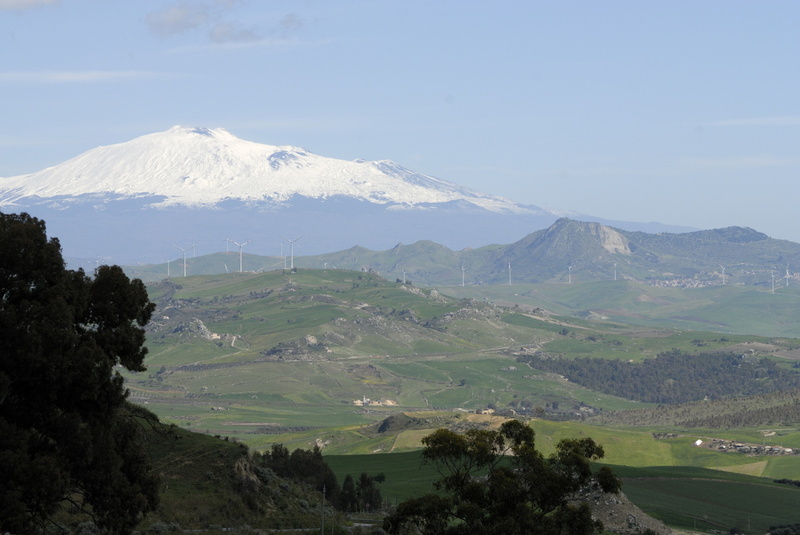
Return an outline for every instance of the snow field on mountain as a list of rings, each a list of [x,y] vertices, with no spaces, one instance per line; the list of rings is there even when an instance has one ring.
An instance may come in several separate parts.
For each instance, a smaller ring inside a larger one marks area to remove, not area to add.
[[[319,156],[299,147],[266,145],[240,139],[225,130],[176,126],[166,131],[142,136],[128,142],[95,148],[65,162],[32,174],[0,179],[0,206],[11,204],[16,200],[34,196],[44,198],[65,196],[100,195],[118,198],[159,196],[164,198],[157,205],[211,206],[225,200],[282,203],[297,195],[316,199],[343,196],[378,204],[396,204],[410,206],[465,201],[493,212],[526,213],[528,208],[502,198],[476,192],[447,181],[412,172],[390,161],[348,161]]]

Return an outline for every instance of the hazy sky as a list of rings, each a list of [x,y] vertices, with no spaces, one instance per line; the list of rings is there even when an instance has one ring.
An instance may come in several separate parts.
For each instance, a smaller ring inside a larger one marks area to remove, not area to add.
[[[521,202],[619,220],[654,221],[705,228],[749,226],[775,237],[800,241],[800,1],[669,1],[269,0],[0,0],[0,177],[29,173],[61,162],[93,147],[121,142],[176,125],[222,127],[241,138],[274,145],[295,144],[320,155],[345,159],[390,159],[414,170]]]

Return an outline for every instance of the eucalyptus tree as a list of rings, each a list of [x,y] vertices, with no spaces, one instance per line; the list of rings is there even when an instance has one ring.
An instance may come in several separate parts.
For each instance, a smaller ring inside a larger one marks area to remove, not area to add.
[[[47,239],[45,222],[25,214],[0,214],[0,482],[0,532],[37,533],[55,527],[54,514],[67,509],[93,521],[103,532],[128,533],[145,512],[157,507],[158,481],[152,472],[143,442],[142,419],[147,413],[128,404],[119,366],[136,371],[144,371],[144,328],[154,309],[140,280],[130,280],[118,266],[99,266],[92,277],[83,272],[66,269],[57,238]]]
[[[535,433],[530,427],[516,420],[504,423],[498,430],[468,430],[464,435],[442,428],[423,439],[425,462],[432,463],[442,477],[435,485],[438,492],[402,502],[384,521],[384,528],[389,534],[452,535],[518,534],[535,535],[588,535],[602,530],[602,524],[594,519],[587,504],[578,499],[581,491],[590,485],[597,485],[605,492],[618,492],[622,483],[606,466],[593,472],[591,462],[604,456],[603,449],[590,438],[561,440],[552,455],[546,457],[535,448]]]

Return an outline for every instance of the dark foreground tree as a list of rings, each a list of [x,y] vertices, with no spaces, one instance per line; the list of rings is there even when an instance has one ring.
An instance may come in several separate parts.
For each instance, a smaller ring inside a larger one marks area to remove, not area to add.
[[[296,449],[290,453],[283,444],[273,444],[271,451],[256,457],[258,464],[263,464],[274,471],[277,476],[306,483],[319,492],[324,492],[329,503],[338,504],[340,500],[340,488],[336,477],[333,471],[324,460],[320,449],[317,445],[311,450]]]
[[[122,378],[116,368],[119,364],[130,370],[144,371],[144,326],[150,319],[154,306],[149,302],[144,285],[138,279],[131,281],[118,266],[100,266],[92,279],[82,271],[66,270],[57,239],[47,239],[44,222],[26,215],[0,214],[0,483],[0,532],[35,533],[52,526],[54,513],[64,509],[88,515],[100,529],[115,533],[128,533],[143,514],[157,505],[157,479],[151,474],[135,409],[128,406]]]
[[[603,457],[603,449],[590,438],[562,440],[553,454],[546,458],[534,448],[534,431],[518,421],[508,421],[498,430],[469,430],[463,435],[441,428],[423,439],[425,461],[433,464],[443,477],[435,485],[440,492],[402,502],[384,521],[384,530],[393,535],[489,534],[520,535],[587,535],[602,530],[602,523],[593,520],[588,504],[575,502],[580,490],[591,484],[597,484],[606,492],[619,492],[620,482],[608,468],[602,468],[593,474],[590,462]]]

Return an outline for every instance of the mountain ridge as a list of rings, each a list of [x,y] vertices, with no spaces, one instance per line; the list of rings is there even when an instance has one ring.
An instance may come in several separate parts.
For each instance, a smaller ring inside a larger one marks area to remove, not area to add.
[[[220,244],[229,239],[248,243],[248,252],[265,255],[276,254],[287,236],[304,238],[298,245],[298,254],[320,254],[359,245],[375,250],[426,239],[457,249],[518,240],[533,230],[547,227],[563,215],[635,230],[687,230],[681,227],[649,223],[618,222],[562,211],[552,211],[465,188],[452,182],[415,172],[391,161],[339,160],[316,155],[303,148],[290,145],[266,145],[243,140],[222,129],[174,126],[167,131],[144,135],[127,142],[91,149],[61,164],[32,174],[0,179],[0,210],[28,213],[46,221],[50,235],[60,237],[66,258],[124,264],[161,262],[180,249],[219,250]]]
[[[745,227],[731,227],[678,234],[664,233],[652,234],[609,227],[598,223],[561,218],[545,229],[535,231],[509,245],[493,244],[457,250],[427,239],[408,244],[400,243],[381,251],[359,246],[316,255],[294,255],[293,266],[316,268],[326,267],[377,272],[390,279],[409,279],[423,285],[481,285],[508,284],[510,270],[513,283],[564,282],[598,280],[632,280],[658,286],[683,286],[699,287],[723,284],[723,266],[726,270],[726,283],[761,286],[771,281],[770,273],[778,275],[778,280],[788,277],[785,282],[800,280],[800,275],[789,271],[790,265],[800,265],[800,244],[771,238],[765,234]],[[260,264],[256,256],[246,254],[246,271],[274,269],[281,266],[281,256],[266,256]],[[216,268],[209,266],[192,274],[211,274],[224,272],[220,263]],[[162,263],[160,268],[152,267],[133,272],[150,280],[149,271],[164,272]]]

